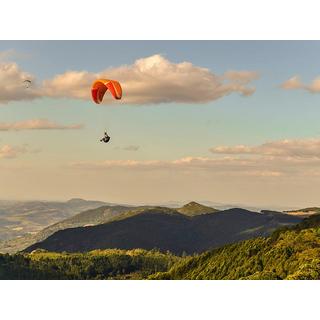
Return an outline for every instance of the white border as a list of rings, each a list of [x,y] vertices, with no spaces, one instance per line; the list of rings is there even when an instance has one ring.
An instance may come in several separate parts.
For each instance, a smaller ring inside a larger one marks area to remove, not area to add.
[[[13,1],[2,1],[0,5],[0,39],[112,39],[151,39],[155,40],[164,39],[233,39],[237,40],[250,39],[319,39],[319,11],[320,3],[316,0],[268,0],[263,1],[251,0],[164,0],[160,1],[152,0],[121,0],[117,1],[97,0],[92,1],[58,0],[53,1],[43,0],[17,0]]]
[[[313,281],[152,281],[2,281],[0,297],[2,319],[20,319],[33,320],[44,319],[48,320],[67,319],[152,319],[156,320],[183,319],[243,319],[250,320],[291,319],[314,319],[318,312],[318,296],[319,282]]]

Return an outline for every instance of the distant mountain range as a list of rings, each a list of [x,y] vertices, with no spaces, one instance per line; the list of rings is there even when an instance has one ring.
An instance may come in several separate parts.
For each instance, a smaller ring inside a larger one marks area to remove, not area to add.
[[[123,206],[103,207],[85,212],[43,230],[42,235],[43,240],[28,247],[25,251],[30,252],[36,249],[44,249],[59,252],[78,252],[110,248],[129,249],[140,248],[148,250],[156,248],[162,251],[170,251],[177,254],[200,252],[226,244],[261,236],[267,236],[274,230],[282,226],[292,225],[300,222],[301,218],[281,213],[268,211],[260,213],[237,208],[221,211],[192,202],[182,207],[176,209],[161,207],[144,207],[132,208]]]
[[[28,233],[35,233],[41,230],[45,227],[52,224],[72,216],[82,211],[99,207],[108,204],[100,201],[89,201],[81,199],[72,199],[65,202],[35,201],[8,201],[0,200],[0,240],[6,240],[24,235]]]
[[[107,205],[109,206],[104,206],[94,209],[84,211],[71,217],[58,222],[51,225],[34,234],[30,234],[6,241],[0,242],[0,252],[5,253],[12,253],[20,251],[33,244],[42,241],[57,231],[66,229],[68,228],[92,226],[105,223],[125,213],[122,217],[127,217],[133,214],[137,214],[143,210],[155,208],[154,206],[147,206],[135,207],[119,205]],[[193,202],[191,202],[186,205],[179,208],[177,210],[188,215],[197,215],[203,213],[218,211],[216,209]]]

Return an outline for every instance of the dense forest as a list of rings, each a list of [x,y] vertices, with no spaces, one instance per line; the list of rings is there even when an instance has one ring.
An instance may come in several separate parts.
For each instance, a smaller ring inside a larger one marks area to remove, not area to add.
[[[187,258],[183,261],[177,262],[168,272],[160,273],[150,276],[150,279],[248,279],[256,280],[277,279],[301,279],[305,280],[320,279],[320,215],[314,215],[294,227],[288,227],[276,230],[269,238],[258,238],[229,245],[204,253],[195,257],[191,257]]]
[[[85,279],[144,279],[156,272],[168,270],[180,258],[168,253],[161,253],[156,250],[146,251],[141,249],[129,250],[130,251],[112,249],[110,250],[98,250],[85,253],[59,253],[47,252],[44,250],[37,250],[30,254],[16,254],[12,255],[6,254],[0,255],[0,279],[58,279],[62,280]]]
[[[176,256],[168,252],[163,253],[155,249],[149,251],[141,249],[125,250],[112,249],[104,250],[96,250],[84,253],[63,253],[48,252],[40,248],[30,253],[20,253],[12,255],[6,254],[0,255],[0,279],[178,279],[251,279],[255,280],[262,279],[320,279],[320,215],[314,215],[304,220],[296,226],[281,228],[273,232],[271,236],[266,238],[261,237],[224,246],[217,249],[211,250],[199,255],[188,256],[184,254],[180,256]]]

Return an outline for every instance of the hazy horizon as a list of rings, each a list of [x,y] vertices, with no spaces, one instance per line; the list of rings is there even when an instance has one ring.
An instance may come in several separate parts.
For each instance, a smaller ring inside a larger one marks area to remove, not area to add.
[[[296,206],[283,204],[283,205],[262,204],[246,203],[224,202],[220,202],[212,200],[187,199],[185,200],[165,200],[157,202],[129,202],[125,201],[121,202],[116,202],[106,199],[102,199],[79,197],[73,197],[69,198],[24,198],[20,199],[14,198],[0,198],[0,201],[25,202],[31,202],[35,201],[46,202],[66,202],[72,200],[78,199],[88,201],[98,201],[112,204],[113,205],[128,205],[132,206],[149,205],[155,205],[173,207],[177,207],[182,206],[191,202],[195,202],[204,205],[211,206],[215,206],[218,208],[228,208],[239,207],[247,209],[256,209],[263,210],[261,209],[280,210],[293,210],[305,208],[310,207],[315,207],[318,205],[306,206]]]

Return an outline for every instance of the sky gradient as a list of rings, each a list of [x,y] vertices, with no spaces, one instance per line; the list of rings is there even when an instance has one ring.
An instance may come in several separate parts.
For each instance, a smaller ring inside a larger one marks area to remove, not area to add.
[[[207,200],[219,203],[238,203],[256,206],[277,207],[319,206],[320,170],[320,80],[319,41],[0,41],[0,172],[0,193],[2,199],[64,199],[79,197],[125,203],[143,203],[192,200],[199,201]],[[90,85],[93,79],[101,75],[119,80],[125,93],[121,102],[116,102],[107,97],[104,105],[95,105],[90,98]],[[106,128],[112,139],[107,146],[98,142]],[[32,88],[26,89],[21,85],[24,78],[33,79]]]

